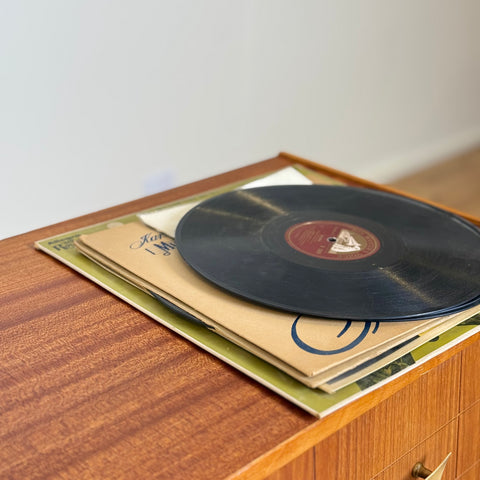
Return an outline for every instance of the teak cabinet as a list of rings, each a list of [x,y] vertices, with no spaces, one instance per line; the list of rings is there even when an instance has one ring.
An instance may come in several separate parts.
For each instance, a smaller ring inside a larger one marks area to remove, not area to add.
[[[412,466],[419,460],[433,470],[449,451],[453,452],[443,479],[480,479],[480,335],[473,336],[365,396],[319,420],[164,327],[33,247],[36,240],[126,215],[256,175],[267,173],[297,162],[318,169],[316,164],[282,153],[274,158],[188,185],[5,240],[0,242],[1,303],[0,309],[0,479],[200,479],[204,480],[287,479],[358,480],[409,479]],[[328,174],[374,187],[371,183],[328,169]]]
[[[480,456],[480,390],[478,386],[478,373],[473,375],[473,370],[480,359],[480,343],[478,341],[429,371],[416,380],[313,447],[301,457],[267,478],[273,480],[300,478],[310,479],[323,478],[330,480],[357,479],[389,480],[393,479],[410,480],[412,467],[419,461],[433,470],[452,451],[444,476],[445,480],[453,479],[476,478],[474,472],[479,468]],[[297,477],[297,470],[303,473]]]

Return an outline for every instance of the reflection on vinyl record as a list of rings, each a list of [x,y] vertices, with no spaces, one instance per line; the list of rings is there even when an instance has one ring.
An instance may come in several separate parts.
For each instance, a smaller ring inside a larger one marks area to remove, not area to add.
[[[480,235],[478,229],[459,217],[423,203],[388,193],[353,187],[309,185],[265,187],[234,191],[207,200],[194,208],[183,217],[176,231],[176,242],[180,253],[186,262],[203,277],[231,293],[266,306],[301,314],[330,318],[356,320],[414,320],[453,313],[480,304]]]

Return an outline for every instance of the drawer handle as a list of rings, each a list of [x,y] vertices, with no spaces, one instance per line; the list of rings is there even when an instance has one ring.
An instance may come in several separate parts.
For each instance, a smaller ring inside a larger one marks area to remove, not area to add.
[[[412,470],[412,477],[417,478],[421,478],[426,479],[429,475],[433,473],[433,472],[424,466],[423,463],[419,462],[414,465],[414,466]]]
[[[427,468],[420,462],[416,463],[413,468],[411,473],[413,478],[421,478],[429,480],[441,480],[444,471],[448,460],[451,454],[450,452],[439,466],[433,472]]]

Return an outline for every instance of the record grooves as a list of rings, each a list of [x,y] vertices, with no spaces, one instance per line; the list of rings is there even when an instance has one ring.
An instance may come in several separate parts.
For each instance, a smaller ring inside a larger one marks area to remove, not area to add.
[[[457,312],[480,303],[480,234],[478,229],[460,217],[420,202],[380,191],[344,186],[293,186],[262,187],[230,192],[206,200],[187,213],[178,225],[175,238],[180,254],[197,273],[228,292],[265,306],[306,315],[349,320],[401,321],[423,319]]]

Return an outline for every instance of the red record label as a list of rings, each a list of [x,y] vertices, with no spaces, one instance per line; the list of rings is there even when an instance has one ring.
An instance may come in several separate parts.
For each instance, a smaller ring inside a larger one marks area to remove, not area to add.
[[[363,259],[375,254],[380,249],[380,241],[374,234],[361,227],[343,222],[329,221],[309,221],[292,225],[285,233],[285,239],[290,246],[301,253],[321,259],[344,261]]]

